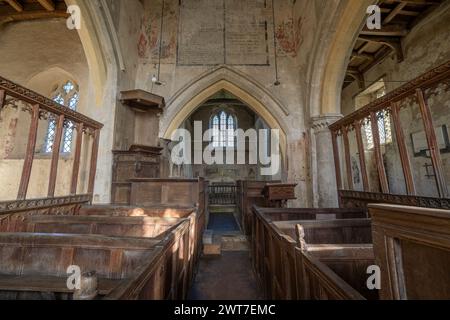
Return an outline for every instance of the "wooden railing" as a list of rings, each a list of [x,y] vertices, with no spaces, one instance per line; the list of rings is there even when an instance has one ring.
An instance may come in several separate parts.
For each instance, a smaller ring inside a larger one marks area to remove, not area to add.
[[[226,184],[214,184],[209,186],[209,205],[236,205],[236,185]]]
[[[74,162],[71,176],[70,193],[68,189],[68,194],[73,195],[77,194],[78,179],[80,168],[81,151],[84,134],[91,136],[93,140],[89,168],[90,166],[87,192],[90,196],[93,194],[99,144],[100,131],[103,126],[102,124],[84,115],[59,104],[52,100],[24,87],[10,81],[0,76],[0,111],[7,106],[15,105],[19,102],[23,103],[25,107],[23,109],[31,114],[31,121],[28,133],[28,137],[22,173],[19,188],[17,194],[17,201],[25,200],[27,196],[33,164],[39,123],[40,119],[54,119],[57,123],[51,159],[51,166],[48,187],[48,198],[54,198],[60,153],[60,148],[63,136],[64,129],[70,122],[74,125],[76,133],[76,142],[74,152]]]
[[[411,199],[407,197],[417,197],[417,187],[414,180],[412,166],[399,113],[404,106],[400,102],[407,98],[411,98],[417,101],[419,107],[424,129],[439,196],[436,201],[424,201],[430,206],[439,205],[439,199],[445,199],[449,197],[448,188],[445,179],[445,174],[432,116],[432,112],[425,91],[435,87],[439,84],[450,80],[450,60],[444,64],[407,83],[329,126],[332,136],[337,187],[340,192],[341,204],[350,205],[349,200],[342,198],[350,193],[354,194],[356,192],[363,194],[360,198],[367,198],[365,202],[370,202],[374,192],[383,195],[390,196],[392,192],[389,185],[380,142],[380,135],[377,118],[380,112],[390,114],[394,132],[405,183],[406,195],[397,199],[399,204],[409,204]],[[381,190],[370,190],[368,170],[365,157],[364,143],[361,131],[363,125],[369,123],[373,138],[374,156]],[[363,188],[363,192],[355,190],[353,182],[349,135],[351,131],[355,132]],[[338,141],[342,137],[343,154],[346,176],[342,178],[341,151]],[[346,187],[344,187],[344,178],[346,182]],[[419,201],[415,202],[424,203]]]

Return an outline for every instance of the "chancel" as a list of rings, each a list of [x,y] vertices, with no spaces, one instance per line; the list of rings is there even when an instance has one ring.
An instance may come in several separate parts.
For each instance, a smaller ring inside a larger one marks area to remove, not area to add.
[[[393,300],[450,299],[450,0],[244,0],[0,0],[0,300]],[[174,314],[206,317],[213,309],[180,303]]]

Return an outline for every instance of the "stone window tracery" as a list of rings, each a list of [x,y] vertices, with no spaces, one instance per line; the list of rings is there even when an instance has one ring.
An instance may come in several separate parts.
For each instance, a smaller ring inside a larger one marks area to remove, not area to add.
[[[79,96],[78,87],[73,81],[68,80],[61,85],[57,88],[52,96],[54,101],[60,104],[65,106],[70,109],[76,111],[78,104],[79,100]],[[64,124],[64,128],[60,153],[71,153],[72,149],[72,144],[74,132],[74,123],[70,121],[66,121]],[[49,123],[45,140],[44,149],[44,153],[49,153],[53,152],[53,147],[56,134],[57,127],[57,123],[56,118],[52,117],[49,119]]]

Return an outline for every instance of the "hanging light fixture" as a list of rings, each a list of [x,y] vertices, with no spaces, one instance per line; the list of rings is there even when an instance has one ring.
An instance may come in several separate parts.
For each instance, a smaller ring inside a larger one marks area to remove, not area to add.
[[[275,5],[274,0],[272,0],[272,4],[273,24],[273,30],[274,50],[274,59],[275,75],[275,79],[274,86],[280,86],[281,84],[280,80],[279,79],[278,69],[277,50],[276,28],[275,13]]]
[[[160,86],[165,84],[164,83],[160,81],[161,66],[162,52],[163,32],[164,18],[165,0],[162,0],[161,19],[160,27],[159,46],[159,55],[158,60],[157,75],[153,75],[152,78],[152,84]]]

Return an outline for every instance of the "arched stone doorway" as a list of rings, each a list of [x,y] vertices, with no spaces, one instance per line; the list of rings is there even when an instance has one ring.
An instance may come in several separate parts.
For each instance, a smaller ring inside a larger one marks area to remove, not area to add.
[[[270,129],[278,129],[280,133],[280,147],[282,158],[284,164],[286,157],[286,147],[287,141],[286,130],[287,126],[283,119],[288,115],[287,109],[268,92],[245,76],[226,66],[222,66],[192,81],[173,96],[167,103],[165,114],[161,120],[160,131],[160,136],[165,139],[170,139],[173,132],[180,127],[183,122],[198,108],[206,101],[215,94],[223,90],[228,92],[244,103],[254,112],[263,119]]]

